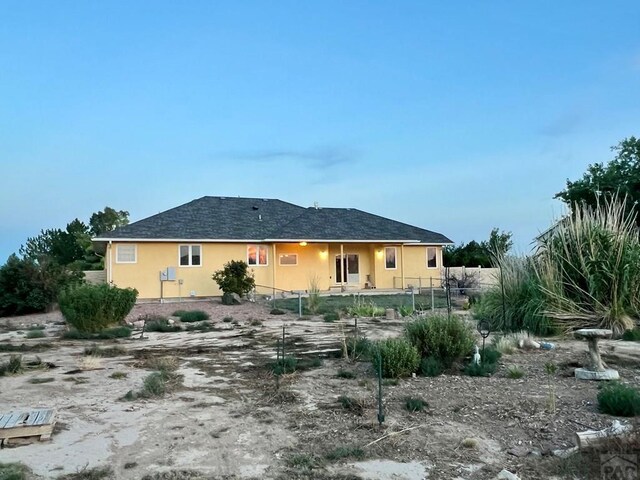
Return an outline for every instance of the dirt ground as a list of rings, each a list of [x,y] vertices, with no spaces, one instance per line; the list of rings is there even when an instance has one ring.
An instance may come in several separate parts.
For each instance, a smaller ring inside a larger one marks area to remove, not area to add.
[[[130,339],[93,342],[62,340],[57,335],[66,328],[59,312],[0,320],[0,344],[35,346],[49,343],[51,348],[21,353],[26,361],[38,357],[56,367],[0,378],[0,408],[2,412],[39,407],[55,408],[57,423],[52,440],[0,449],[0,463],[22,462],[31,468],[35,478],[52,478],[98,466],[110,466],[116,479],[240,478],[245,479],[346,478],[491,480],[504,468],[526,479],[571,478],[601,478],[580,460],[562,459],[551,452],[573,447],[575,432],[608,427],[614,418],[597,412],[597,383],[575,380],[572,370],[586,361],[586,344],[570,339],[551,339],[558,347],[551,351],[521,351],[502,357],[498,371],[490,378],[465,377],[457,369],[435,378],[420,377],[385,383],[383,389],[385,421],[380,427],[377,417],[377,379],[367,362],[351,362],[341,357],[341,339],[355,330],[353,318],[326,324],[321,317],[298,320],[294,314],[270,315],[268,305],[247,303],[231,307],[210,301],[175,304],[137,304],[128,318],[133,321],[146,314],[171,315],[176,309],[203,310],[210,314],[214,329],[206,332],[146,333],[142,340],[138,331]],[[177,356],[182,385],[161,398],[126,401],[121,398],[130,390],[139,390],[150,371],[150,358]],[[606,363],[618,369],[624,381],[639,386],[640,347],[634,342],[606,341],[601,344]],[[301,359],[323,359],[315,367],[282,376],[278,382],[265,366],[274,359],[283,324],[286,328],[286,351]],[[399,334],[404,320],[358,319],[358,330],[372,340]],[[102,357],[88,368],[83,349],[92,345],[124,347],[124,354],[110,358]],[[551,361],[560,367],[553,379],[557,404],[555,413],[548,412],[549,382],[544,365]],[[420,397],[429,404],[423,411],[411,413],[404,408],[406,397]],[[45,323],[46,338],[25,339],[28,326]],[[506,368],[513,365],[521,366],[527,375],[517,380],[506,378]],[[344,409],[338,398],[345,395],[357,400],[357,409]],[[354,378],[338,378],[340,368],[355,373]],[[11,355],[0,352],[0,363]],[[334,452],[342,446],[344,458]]]

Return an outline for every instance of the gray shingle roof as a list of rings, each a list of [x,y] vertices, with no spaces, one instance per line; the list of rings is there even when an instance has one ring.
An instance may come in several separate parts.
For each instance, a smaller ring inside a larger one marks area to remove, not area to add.
[[[369,240],[392,241],[415,241],[438,244],[452,243],[448,238],[441,234],[354,209],[336,208],[306,208],[274,199],[265,199],[206,196],[117,229],[96,240],[119,239],[158,240],[249,240],[253,241],[276,240],[337,240],[346,241]]]

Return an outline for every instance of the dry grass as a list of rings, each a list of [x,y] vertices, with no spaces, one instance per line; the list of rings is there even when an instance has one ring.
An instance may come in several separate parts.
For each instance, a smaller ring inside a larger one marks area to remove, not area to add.
[[[97,370],[103,368],[102,357],[95,355],[85,355],[80,357],[77,363],[78,369],[84,371]]]

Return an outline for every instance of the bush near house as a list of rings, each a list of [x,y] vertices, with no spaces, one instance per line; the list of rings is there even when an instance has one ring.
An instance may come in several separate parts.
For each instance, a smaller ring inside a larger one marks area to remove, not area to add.
[[[80,332],[94,333],[103,330],[112,325],[122,322],[134,306],[138,292],[134,289],[123,289],[105,284],[97,285],[86,284],[62,292],[59,297],[59,303],[60,309],[66,321]]]
[[[255,287],[255,281],[253,277],[248,271],[248,266],[246,262],[233,260],[224,265],[223,269],[215,272],[212,277],[224,294],[236,294],[242,297],[252,291]]]

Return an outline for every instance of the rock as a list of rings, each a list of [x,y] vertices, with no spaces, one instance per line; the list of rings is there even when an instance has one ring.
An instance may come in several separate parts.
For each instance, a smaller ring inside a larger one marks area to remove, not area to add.
[[[525,447],[516,447],[507,451],[508,454],[518,457],[522,457],[526,456],[530,453],[530,449]]]
[[[588,380],[616,380],[620,378],[617,370],[611,369],[605,369],[602,371],[591,370],[586,368],[576,368],[575,371],[575,377],[579,379]]]
[[[495,480],[521,480],[519,479],[521,478],[505,469],[503,469],[495,478]]]
[[[389,308],[385,310],[386,318],[388,320],[394,320],[396,316],[395,310],[391,308]]]
[[[227,305],[237,305],[241,303],[240,298],[240,296],[235,293],[224,293],[222,297],[222,304]]]
[[[550,453],[555,456],[562,458],[567,458],[569,457],[578,451],[578,447],[574,446],[566,449],[560,449],[554,450]]]

